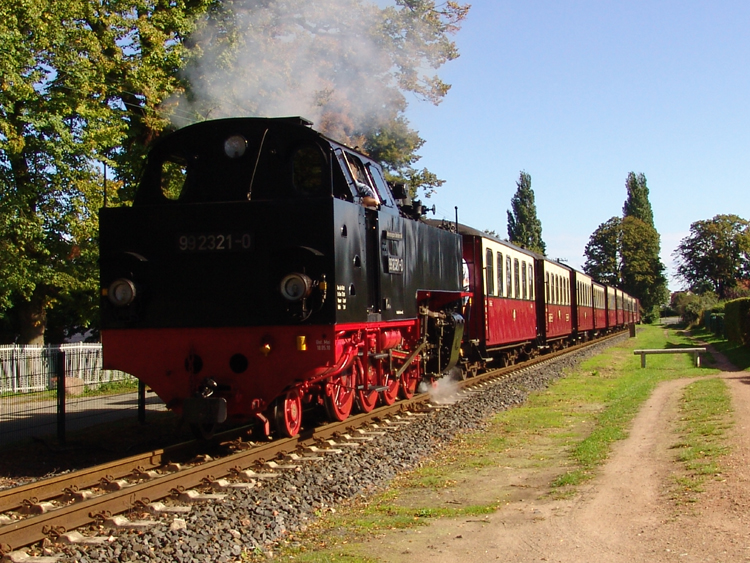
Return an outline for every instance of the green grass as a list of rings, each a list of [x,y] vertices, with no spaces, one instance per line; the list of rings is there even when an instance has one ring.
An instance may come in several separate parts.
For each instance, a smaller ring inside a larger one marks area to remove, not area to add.
[[[134,379],[128,379],[126,380],[122,380],[103,383],[96,387],[87,387],[82,394],[82,396],[93,396],[112,395],[137,391],[138,387],[138,380]]]
[[[726,433],[732,424],[731,399],[725,381],[718,379],[708,379],[695,382],[686,387],[680,403],[681,420],[678,429],[680,440],[674,446],[678,451],[677,457],[685,471],[675,478],[676,485],[675,498],[685,502],[694,502],[698,499],[695,494],[703,491],[705,481],[710,478],[721,478],[721,459],[729,450]]]

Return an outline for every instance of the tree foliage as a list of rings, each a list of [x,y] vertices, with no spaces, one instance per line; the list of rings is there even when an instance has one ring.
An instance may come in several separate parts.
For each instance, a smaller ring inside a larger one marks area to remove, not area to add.
[[[116,170],[121,179],[133,180],[148,141],[169,122],[160,112],[160,104],[180,86],[176,73],[182,53],[180,38],[190,30],[191,17],[204,6],[197,0],[190,3],[159,0],[127,0],[117,3],[77,0],[55,3],[50,0],[26,0],[0,5],[0,257],[0,312],[5,330],[19,335],[22,343],[42,342],[49,309],[66,302],[81,301],[81,293],[90,296],[82,301],[93,303],[97,285],[97,210],[102,202],[102,162]],[[85,325],[93,322],[95,307],[76,308],[76,318],[67,321]]]
[[[634,217],[640,220],[650,227],[654,227],[653,213],[649,199],[649,192],[645,175],[642,173],[637,174],[629,172],[626,182],[626,188],[627,196],[623,208],[623,217]]]
[[[646,316],[655,319],[659,314],[658,310],[661,305],[666,303],[668,298],[667,281],[664,272],[665,268],[659,256],[660,248],[660,237],[655,229],[641,220],[633,216],[627,216],[623,219],[620,245],[621,259],[621,288],[629,294],[638,297]]]
[[[729,297],[744,280],[750,279],[750,222],[734,214],[724,215],[719,214],[709,220],[693,222],[690,228],[690,235],[682,240],[673,254],[677,262],[677,274],[693,292],[701,294],[710,291],[715,292],[722,299]]]
[[[542,239],[542,229],[541,222],[537,216],[534,193],[531,187],[531,176],[523,170],[517,182],[517,189],[511,200],[511,210],[507,210],[508,222],[508,231],[509,241],[526,249],[545,254],[546,246]]]
[[[615,216],[598,226],[590,238],[583,252],[586,258],[583,268],[584,272],[600,282],[615,287],[621,287],[620,239],[621,241],[622,219]]]

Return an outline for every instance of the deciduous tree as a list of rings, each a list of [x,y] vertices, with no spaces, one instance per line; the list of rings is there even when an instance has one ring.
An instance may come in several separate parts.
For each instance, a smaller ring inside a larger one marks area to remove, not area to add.
[[[194,16],[206,7],[204,0],[124,0],[118,3],[84,0],[27,0],[0,4],[0,228],[0,317],[20,343],[43,342],[48,311],[63,301],[80,299],[81,291],[90,297],[83,301],[94,302],[97,288],[97,211],[102,202],[102,163],[106,163],[120,180],[109,186],[132,186],[148,143],[169,122],[161,110],[162,102],[181,85],[177,73],[181,63],[182,39],[190,30]],[[77,319],[71,319],[71,325],[92,323],[94,308],[77,309]],[[129,197],[127,191],[109,197]]]
[[[677,274],[687,285],[692,292],[699,293],[713,291],[722,299],[742,281],[750,279],[750,222],[734,214],[716,215],[710,220],[697,221],[691,224],[690,235],[682,240],[673,254],[677,262]]]
[[[634,217],[640,220],[650,227],[654,227],[653,211],[649,199],[649,192],[645,175],[642,173],[637,174],[630,172],[626,180],[626,188],[627,196],[623,208],[623,217]]]
[[[653,214],[649,200],[645,175],[630,172],[626,181],[627,196],[623,208],[623,218],[613,217],[598,227],[589,240],[584,253],[586,259],[584,271],[601,282],[622,289],[640,300],[645,320],[658,318],[659,308],[668,298],[667,282],[660,256],[660,237],[653,225]]]
[[[590,238],[584,250],[585,262],[583,266],[583,271],[600,282],[615,287],[621,287],[620,243],[621,239],[622,221],[619,217],[613,217],[599,225]]]
[[[664,272],[664,267],[659,257],[660,239],[659,235],[655,229],[641,220],[633,216],[626,216],[622,221],[622,225],[620,245],[621,261],[621,288],[629,294],[639,298],[645,316],[655,320],[659,315],[659,307],[667,302],[668,297],[667,282]]]

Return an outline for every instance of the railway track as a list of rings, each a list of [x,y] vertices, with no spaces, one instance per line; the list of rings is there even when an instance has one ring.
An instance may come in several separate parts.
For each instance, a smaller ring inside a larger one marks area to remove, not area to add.
[[[343,450],[361,447],[373,437],[410,422],[434,407],[430,393],[423,393],[405,401],[376,409],[370,413],[355,415],[340,423],[332,423],[302,432],[298,437],[258,444],[246,440],[247,431],[236,430],[215,436],[224,452],[216,458],[196,454],[196,444],[192,442],[123,459],[118,461],[14,488],[0,491],[0,554],[13,561],[11,555],[20,548],[48,539],[71,543],[101,542],[102,538],[92,538],[73,531],[96,522],[110,528],[147,528],[150,520],[133,521],[117,515],[128,513],[142,516],[150,513],[152,523],[162,514],[173,516],[188,512],[194,502],[222,500],[222,496],[242,488],[249,488],[300,465]],[[536,358],[523,363],[495,370],[456,383],[457,388],[467,391],[495,380],[501,380],[521,371],[618,336],[614,335]]]

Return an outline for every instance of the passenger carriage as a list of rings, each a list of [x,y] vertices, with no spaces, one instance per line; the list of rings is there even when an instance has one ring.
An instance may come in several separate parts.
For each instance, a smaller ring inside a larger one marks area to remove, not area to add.
[[[595,327],[594,286],[594,282],[592,278],[586,274],[571,269],[571,284],[574,289],[572,296],[573,300],[572,309],[574,333],[575,340],[588,340],[593,334]]]
[[[474,295],[466,313],[467,319],[465,338],[468,347],[475,340],[481,349],[476,352],[480,358],[492,358],[496,365],[507,365],[515,361],[521,354],[530,355],[535,351],[538,339],[534,266],[535,254],[465,225],[459,225],[459,232],[463,238],[463,257],[468,287]]]
[[[569,339],[573,333],[573,322],[571,284],[571,268],[545,258],[537,258],[536,263],[536,282],[538,290],[537,305],[537,321],[542,340],[546,345],[554,349],[567,345]]]
[[[592,284],[594,323],[594,328],[597,333],[601,333],[606,332],[608,326],[607,311],[607,294],[608,288],[602,284],[594,282]]]

